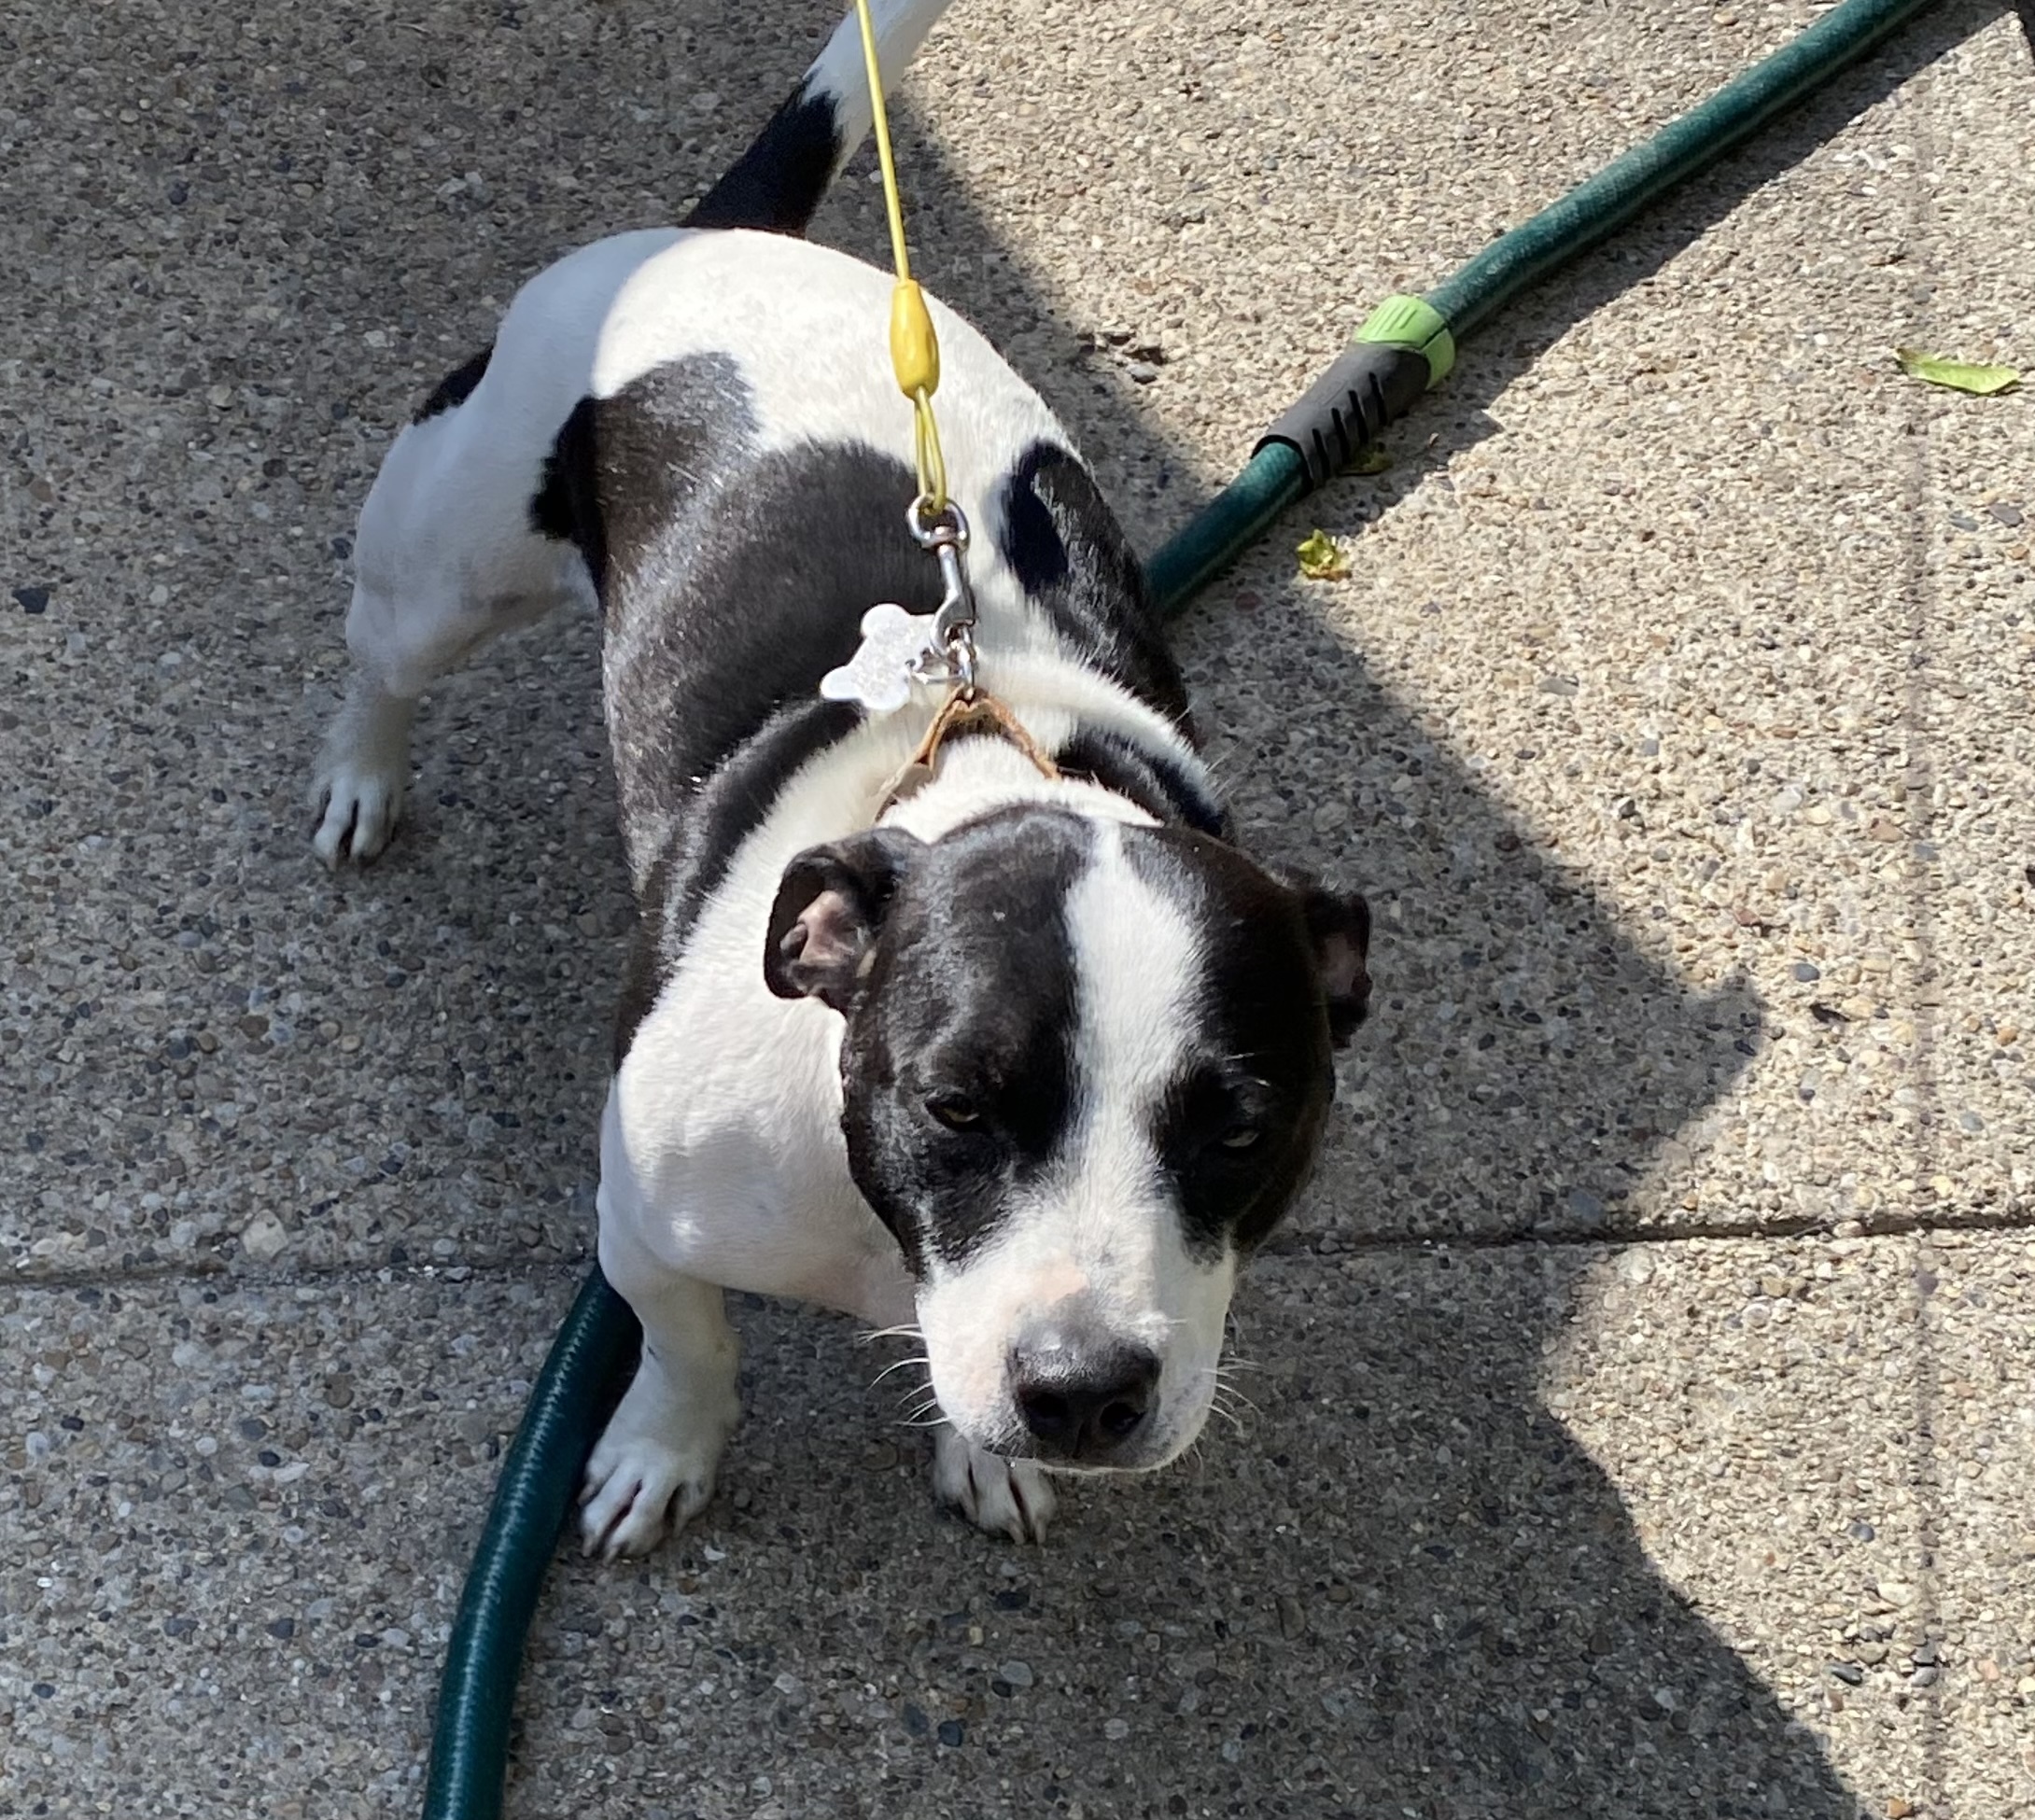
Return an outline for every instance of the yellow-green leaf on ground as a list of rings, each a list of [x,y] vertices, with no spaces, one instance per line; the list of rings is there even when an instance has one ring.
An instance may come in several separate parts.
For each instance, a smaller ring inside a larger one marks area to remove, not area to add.
[[[1976,396],[1994,396],[2016,385],[2022,376],[2018,370],[2009,366],[1972,363],[1911,348],[1897,348],[1894,355],[1902,371],[1911,376]]]
[[[1393,458],[1384,449],[1374,447],[1360,452],[1349,465],[1345,471],[1354,475],[1368,476],[1384,472],[1393,466]]]
[[[1347,559],[1337,542],[1324,532],[1317,529],[1298,547],[1297,553],[1302,574],[1311,580],[1338,580],[1346,578],[1351,572]]]

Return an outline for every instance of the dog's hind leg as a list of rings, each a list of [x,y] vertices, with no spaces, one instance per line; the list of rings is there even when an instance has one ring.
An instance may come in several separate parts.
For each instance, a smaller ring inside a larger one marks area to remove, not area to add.
[[[557,605],[594,599],[585,564],[573,543],[542,534],[531,514],[549,445],[523,425],[504,424],[486,395],[460,396],[454,382],[485,368],[479,360],[445,384],[391,447],[361,513],[355,554],[357,578],[345,630],[354,664],[344,704],[327,735],[314,786],[315,849],[328,865],[373,860],[394,832],[408,779],[410,727],[420,693],[498,634],[532,623]]]
[[[410,732],[416,698],[394,693],[366,667],[354,669],[342,707],[329,728],[314,784],[314,806],[320,819],[314,833],[314,849],[328,866],[336,866],[345,858],[362,864],[379,855],[395,828],[407,781]]]

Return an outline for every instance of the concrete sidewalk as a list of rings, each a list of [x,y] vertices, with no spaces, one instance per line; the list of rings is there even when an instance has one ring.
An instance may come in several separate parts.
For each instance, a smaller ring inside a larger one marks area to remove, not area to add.
[[[675,1547],[616,1571],[560,1559],[530,1646],[509,1810],[522,1816],[1702,1816],[1997,1820],[2035,1813],[2035,389],[1975,400],[1902,378],[1897,344],[2035,368],[2035,67],[2011,10],[1944,5],[1776,133],[1493,326],[1392,443],[1392,469],[1328,491],[1189,618],[1185,652],[1248,843],[1371,891],[1379,1014],[1351,1053],[1322,1178],[1238,1305],[1254,1414],[1149,1484],[1074,1490],[1048,1546],[1021,1553],[933,1512],[919,1453],[842,1323],[760,1301],[740,1307],[749,1413],[714,1505]],[[16,8],[0,21],[8,284],[0,294],[4,875],[0,1361],[0,1813],[334,1817],[414,1811],[442,1647],[504,1443],[591,1250],[595,1117],[628,902],[609,799],[593,625],[547,625],[456,678],[425,713],[409,826],[381,865],[333,880],[310,857],[302,780],[337,682],[351,522],[391,431],[546,259],[597,233],[672,218],[741,145],[834,23],[831,3],[744,11],[720,0],[341,5]],[[988,329],[1072,425],[1146,547],[1186,520],[1376,299],[1425,284],[1808,22],[1811,6],[1091,6],[961,0],[906,84],[902,139],[921,275]],[[819,233],[880,258],[877,200],[859,166]],[[1298,581],[1291,547],[1314,523],[1349,539],[1352,580]]]

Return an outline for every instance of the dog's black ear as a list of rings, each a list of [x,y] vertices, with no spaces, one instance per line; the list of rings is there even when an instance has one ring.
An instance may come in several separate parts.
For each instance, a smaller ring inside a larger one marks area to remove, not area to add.
[[[809,848],[793,858],[784,873],[770,915],[764,964],[766,982],[774,995],[787,999],[812,997],[845,1014],[851,1007],[873,953],[876,937],[899,881],[922,843],[900,831],[872,830],[849,839]]]
[[[1357,892],[1337,893],[1302,875],[1288,879],[1296,892],[1314,950],[1324,989],[1332,1041],[1339,1046],[1346,1044],[1366,1015],[1371,987],[1367,966],[1371,917],[1367,900]]]

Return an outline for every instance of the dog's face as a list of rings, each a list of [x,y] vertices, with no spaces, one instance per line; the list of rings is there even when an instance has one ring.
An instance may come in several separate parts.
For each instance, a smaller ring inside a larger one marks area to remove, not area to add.
[[[945,1417],[979,1447],[1076,1468],[1146,1468],[1165,1463],[1194,1441],[1211,1407],[1228,1304],[1239,1263],[1274,1226],[1311,1168],[1334,1087],[1330,1052],[1364,1014],[1368,915],[1362,900],[1278,881],[1228,847],[1197,833],[1091,819],[1030,805],[989,814],[930,844],[886,830],[805,852],[786,871],[769,925],[765,976],[779,997],[815,996],[843,1014],[844,1130],[856,1183],[896,1237],[915,1279],[933,1384]]]

